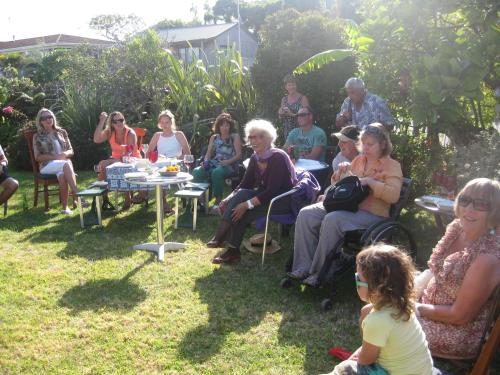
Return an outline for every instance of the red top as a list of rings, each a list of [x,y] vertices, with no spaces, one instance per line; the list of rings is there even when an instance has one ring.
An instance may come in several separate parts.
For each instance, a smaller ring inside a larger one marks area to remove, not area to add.
[[[111,144],[112,154],[112,158],[120,159],[124,154],[126,150],[124,148],[122,145],[117,143],[116,140],[116,132],[113,131],[109,140],[110,146]],[[142,158],[142,157],[137,147],[137,143],[136,142],[133,146],[132,156],[136,158]],[[128,138],[128,134],[131,129],[129,128],[125,128],[124,139],[125,143]]]

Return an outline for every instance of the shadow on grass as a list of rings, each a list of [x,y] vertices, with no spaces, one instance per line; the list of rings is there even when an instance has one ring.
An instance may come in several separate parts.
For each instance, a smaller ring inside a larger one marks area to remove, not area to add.
[[[70,308],[72,314],[77,314],[82,311],[92,311],[96,312],[102,310],[129,310],[147,298],[147,292],[134,283],[128,280],[145,266],[156,258],[152,255],[148,260],[128,273],[121,279],[105,279],[89,281],[81,285],[73,287],[64,293],[59,302],[59,306]]]
[[[282,317],[278,334],[280,345],[284,347],[292,346],[305,347],[304,372],[314,374],[327,370],[329,365],[320,362],[330,360],[326,354],[329,347],[333,346],[330,334],[325,334],[330,316],[320,311],[320,300],[328,295],[325,289],[305,289],[297,287],[286,290],[280,289],[279,282],[281,277],[280,270],[271,265],[261,270],[258,257],[245,253],[240,264],[233,266],[223,266],[213,271],[210,275],[196,280],[195,291],[199,294],[201,301],[208,306],[208,322],[193,329],[184,336],[178,350],[180,356],[194,363],[203,363],[219,352],[231,333],[244,333],[255,328],[265,320],[269,314],[280,313]],[[341,292],[336,307],[340,313],[349,308],[348,322],[338,323],[345,325],[344,329],[349,330],[357,326],[357,314],[360,305],[352,301],[357,299],[354,284],[349,281],[349,286]],[[257,341],[245,343],[266,350],[265,345],[261,346],[258,335],[254,335]],[[289,254],[280,254],[279,259],[282,265]],[[310,328],[309,335],[303,335],[305,325]],[[343,320],[336,317],[335,321]]]

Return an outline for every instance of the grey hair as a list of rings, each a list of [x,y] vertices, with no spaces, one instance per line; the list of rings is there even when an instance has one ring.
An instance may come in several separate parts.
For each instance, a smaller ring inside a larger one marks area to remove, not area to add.
[[[248,143],[248,137],[251,132],[257,132],[263,134],[265,139],[269,141],[272,147],[274,143],[277,138],[277,133],[276,129],[271,122],[263,119],[254,119],[250,121],[245,125],[245,139]]]
[[[345,84],[345,88],[351,88],[357,90],[364,90],[366,89],[364,81],[361,79],[356,77],[352,77],[348,79]]]

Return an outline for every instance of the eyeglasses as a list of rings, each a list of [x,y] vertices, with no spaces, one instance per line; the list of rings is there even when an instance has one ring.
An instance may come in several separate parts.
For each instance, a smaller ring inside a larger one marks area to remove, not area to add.
[[[297,116],[298,117],[304,117],[309,115],[312,113],[306,112],[307,113],[303,112],[302,113],[298,113]]]
[[[355,273],[355,279],[356,285],[359,289],[359,287],[364,287],[368,288],[368,283],[361,280],[358,273]]]
[[[40,117],[40,121],[44,121],[48,119],[52,119],[54,117],[51,115],[44,115]]]
[[[125,119],[121,118],[122,119],[113,119],[112,122],[114,124],[120,123],[124,123]]]
[[[472,204],[474,209],[478,211],[482,211],[486,212],[491,210],[491,206],[489,202],[483,199],[473,199],[472,197],[465,195],[461,195],[458,199],[458,205],[461,207],[466,208],[471,202]]]

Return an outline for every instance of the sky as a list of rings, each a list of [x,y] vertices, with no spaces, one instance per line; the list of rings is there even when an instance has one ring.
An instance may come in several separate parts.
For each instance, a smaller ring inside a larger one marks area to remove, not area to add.
[[[204,3],[208,2],[212,7],[216,0],[88,0],[18,0],[9,6],[4,6],[0,14],[0,41],[6,41],[56,34],[65,34],[81,36],[103,38],[97,31],[90,29],[88,25],[92,17],[104,14],[116,14],[125,15],[134,14],[142,19],[147,28],[164,19],[182,19],[188,21],[194,18],[190,10],[193,3],[198,7],[198,18],[202,20]]]

